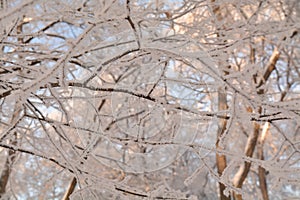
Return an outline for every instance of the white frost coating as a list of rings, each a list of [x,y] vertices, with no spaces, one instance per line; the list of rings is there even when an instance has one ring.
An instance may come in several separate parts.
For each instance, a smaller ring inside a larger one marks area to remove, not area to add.
[[[243,199],[294,199],[299,197],[299,135],[299,87],[300,74],[299,27],[299,0],[284,1],[280,0],[259,1],[221,0],[186,1],[182,0],[111,0],[70,0],[60,1],[0,0],[0,181],[0,199],[128,199],[132,200],[151,199],[229,199],[239,199],[241,194]]]

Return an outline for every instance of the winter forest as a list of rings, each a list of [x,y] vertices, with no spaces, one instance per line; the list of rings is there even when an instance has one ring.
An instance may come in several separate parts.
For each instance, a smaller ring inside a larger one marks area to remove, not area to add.
[[[0,0],[0,199],[7,200],[47,199],[60,200],[132,200],[155,199],[193,200],[243,200],[259,199],[263,200],[300,199],[300,1],[296,0]]]

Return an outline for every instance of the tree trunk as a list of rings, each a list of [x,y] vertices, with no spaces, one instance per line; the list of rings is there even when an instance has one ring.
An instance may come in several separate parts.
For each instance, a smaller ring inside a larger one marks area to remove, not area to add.
[[[8,182],[11,171],[12,166],[16,158],[17,154],[17,152],[13,150],[8,150],[8,154],[5,162],[4,167],[1,173],[0,180],[0,198],[4,195],[6,191],[6,187]],[[13,113],[11,120],[11,124],[15,124],[15,126],[17,125],[22,109],[22,107],[20,99],[17,99],[15,105]],[[16,131],[13,131],[13,136],[9,138],[9,143],[12,145],[16,146],[17,144],[18,135]],[[1,8],[0,10],[6,8],[7,4],[6,0],[0,0],[0,4]],[[22,32],[22,23],[17,26],[17,34],[21,34]],[[4,140],[8,135],[9,137],[9,132],[5,135],[3,135],[0,139],[0,141]],[[21,38],[17,40],[22,44],[23,42]],[[22,74],[22,71],[20,71],[20,74]]]
[[[264,168],[260,166],[259,165],[258,172],[260,188],[262,194],[263,200],[269,200],[267,185],[266,178],[266,172]],[[269,122],[266,122],[263,128],[263,130],[258,140],[257,152],[258,158],[258,159],[263,160],[264,160],[264,156],[263,151],[264,141],[266,137],[266,134],[269,128]]]
[[[77,181],[75,177],[74,176],[64,196],[62,199],[63,200],[68,200],[71,198],[69,198],[70,196],[74,191],[77,184]]]
[[[227,120],[225,119],[219,119],[216,146],[217,152],[218,150],[222,150],[224,149],[221,143],[224,134],[226,129]],[[218,95],[218,111],[222,111],[227,110],[228,106],[227,103],[227,99],[226,88],[219,88]],[[221,154],[216,153],[216,162],[218,174],[221,177],[227,165],[226,156]],[[215,4],[215,0],[211,0],[212,5],[213,9],[213,13],[214,13],[218,21],[222,21],[223,19],[220,6],[216,5]],[[219,194],[220,200],[231,200],[230,196],[227,197],[224,193],[226,187],[223,183],[219,182]],[[224,70],[224,75],[228,75],[228,72]],[[217,33],[217,37],[221,37],[219,33]]]
[[[218,130],[216,146],[217,151],[218,150],[223,150],[223,148],[221,144],[222,141],[221,140],[226,129],[226,125],[227,123],[226,119],[219,119]],[[216,162],[217,166],[218,174],[220,177],[223,175],[223,171],[224,171],[227,165],[226,157],[227,156],[216,153]],[[227,102],[225,90],[221,90],[221,88],[218,93],[218,109],[219,111],[226,110],[227,108]],[[224,189],[225,191],[226,187],[223,183],[219,182],[219,192],[220,200],[230,200],[230,195],[228,198],[224,193]]]
[[[11,168],[15,160],[16,156],[16,152],[13,150],[8,150],[8,154],[2,171],[1,173],[0,180],[0,198],[4,195],[6,191],[6,187],[8,182],[11,171]],[[16,145],[17,134],[15,131],[14,136],[15,138],[11,140],[10,141],[11,144]]]
[[[240,167],[238,171],[235,175],[233,179],[233,185],[237,188],[242,188],[244,181],[248,175],[251,165],[251,163],[246,161],[244,161],[244,162]],[[247,143],[245,149],[245,155],[248,157],[252,157],[254,152],[258,137],[259,136],[260,126],[258,123],[254,122],[254,129],[252,133],[248,138]],[[234,192],[233,195],[235,200],[242,200],[242,195]]]
[[[275,48],[270,58],[264,73],[263,78],[264,79],[259,80],[258,83],[257,87],[258,89],[257,94],[260,95],[264,94],[264,89],[259,89],[259,87],[263,85],[268,79],[275,67],[280,55],[277,49],[278,48]],[[254,122],[254,130],[250,136],[248,138],[245,150],[245,155],[248,157],[252,157],[253,155],[254,150],[256,146],[260,130],[260,124]],[[249,172],[251,165],[251,163],[245,161],[240,167],[238,171],[235,175],[233,179],[233,185],[238,188],[242,188],[243,183],[247,176]],[[242,200],[242,195],[234,193],[233,192],[234,199],[238,200]],[[266,183],[265,176],[261,176],[259,180]],[[258,114],[261,114],[261,107],[259,107],[258,110]],[[261,170],[261,173],[265,173],[265,172]],[[249,112],[252,112],[252,109],[250,109]],[[266,187],[263,189],[266,190]]]
[[[6,187],[8,182],[11,171],[11,168],[16,158],[16,154],[17,152],[13,150],[8,150],[8,154],[0,177],[0,198],[4,195],[6,191]],[[15,106],[15,110],[12,117],[11,122],[13,124],[15,124],[18,119],[20,112],[20,106],[18,101],[17,101]],[[16,130],[13,134],[13,135],[14,136],[9,139],[9,143],[16,146],[17,144],[17,133]],[[4,137],[1,139],[5,139],[5,137]]]

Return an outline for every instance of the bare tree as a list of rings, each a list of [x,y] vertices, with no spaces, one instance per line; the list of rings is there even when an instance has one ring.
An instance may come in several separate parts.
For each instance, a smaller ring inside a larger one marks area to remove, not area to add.
[[[295,1],[272,0],[268,1],[209,0],[197,1],[175,0],[156,1],[132,0],[83,0],[51,1],[11,0],[0,2],[0,37],[1,43],[0,66],[0,162],[1,168],[0,197],[4,199],[220,199],[250,199],[299,198],[299,71],[299,2]]]

